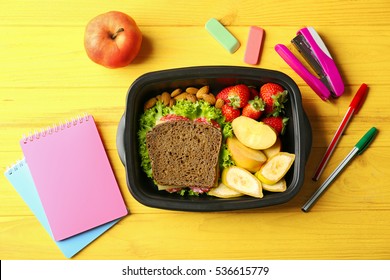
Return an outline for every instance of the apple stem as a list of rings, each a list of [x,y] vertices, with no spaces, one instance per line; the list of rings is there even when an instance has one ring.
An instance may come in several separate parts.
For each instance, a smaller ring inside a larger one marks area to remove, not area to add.
[[[124,27],[123,29],[122,27],[118,29],[111,37],[113,39],[115,39],[118,35],[119,33],[124,31]]]

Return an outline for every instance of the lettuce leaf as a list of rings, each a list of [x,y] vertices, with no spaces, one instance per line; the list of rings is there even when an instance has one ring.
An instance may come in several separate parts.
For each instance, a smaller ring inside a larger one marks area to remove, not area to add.
[[[146,136],[147,132],[151,130],[155,126],[157,121],[162,117],[170,113],[170,108],[166,106],[159,100],[155,105],[155,106],[144,112],[141,116],[139,121],[138,140],[139,151],[141,158],[141,166],[142,168],[149,178],[152,178],[152,172],[151,165],[146,144]]]
[[[228,149],[227,150],[227,145],[224,143],[223,142],[219,156],[219,164],[220,170],[222,170],[229,167],[230,166],[235,165],[233,159],[232,161],[231,155]]]

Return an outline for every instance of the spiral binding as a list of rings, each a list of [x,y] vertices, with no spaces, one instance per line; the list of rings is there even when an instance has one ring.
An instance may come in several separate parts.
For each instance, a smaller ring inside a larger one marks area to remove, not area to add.
[[[44,128],[39,131],[35,130],[32,134],[31,132],[27,135],[23,135],[22,138],[24,144],[26,144],[31,141],[40,139],[41,137],[45,137],[54,133],[57,133],[68,128],[70,128],[77,125],[89,120],[89,116],[86,112],[85,114],[81,116],[79,115],[75,117],[70,120],[66,120],[63,122],[58,123],[60,124],[54,124],[51,126],[46,127],[48,128]]]
[[[17,172],[21,167],[22,169],[25,163],[25,159],[23,157],[23,159],[16,161],[16,163],[10,166],[6,169],[6,172],[10,175],[11,175],[15,172]]]

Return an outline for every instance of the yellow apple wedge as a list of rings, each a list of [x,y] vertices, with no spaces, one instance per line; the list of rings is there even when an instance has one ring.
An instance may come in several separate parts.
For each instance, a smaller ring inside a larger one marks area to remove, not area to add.
[[[208,195],[209,195],[221,198],[231,198],[243,196],[244,194],[226,186],[225,184],[221,183],[216,187],[212,188],[208,193]]]
[[[276,183],[272,185],[266,184],[267,183],[262,183],[263,190],[264,190],[272,192],[283,192],[287,189],[286,182],[284,178],[283,178]]]
[[[227,147],[236,166],[241,167],[253,173],[259,170],[262,165],[267,161],[266,155],[261,151],[252,149],[244,145],[235,137],[227,138]]]
[[[268,157],[266,158],[270,158],[276,154],[282,151],[282,146],[281,139],[278,137],[275,143],[270,147],[264,150],[263,149],[263,153]]]
[[[232,121],[232,128],[234,133],[238,140],[246,146],[253,149],[258,150],[263,150],[268,148],[272,146],[276,142],[277,136],[276,132],[269,126],[263,123],[250,118],[245,116],[239,116]]]
[[[260,181],[253,174],[246,170],[240,167],[235,166],[231,166],[224,169],[222,173],[222,183],[228,187],[244,194],[255,197],[259,198],[263,197],[262,189],[262,185]]]
[[[288,171],[292,165],[295,159],[295,154],[284,152],[280,152],[272,157],[261,167],[259,171],[256,172],[255,176],[262,182],[267,184],[272,185],[276,183],[283,178]]]

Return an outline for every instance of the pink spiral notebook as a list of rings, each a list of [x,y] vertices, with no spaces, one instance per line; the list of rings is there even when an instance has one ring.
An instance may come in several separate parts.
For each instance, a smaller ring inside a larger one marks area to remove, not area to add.
[[[20,142],[24,154],[52,232],[55,240],[59,241],[125,216],[128,212],[112,169],[95,123],[94,118],[90,115],[86,115],[26,136]]]

